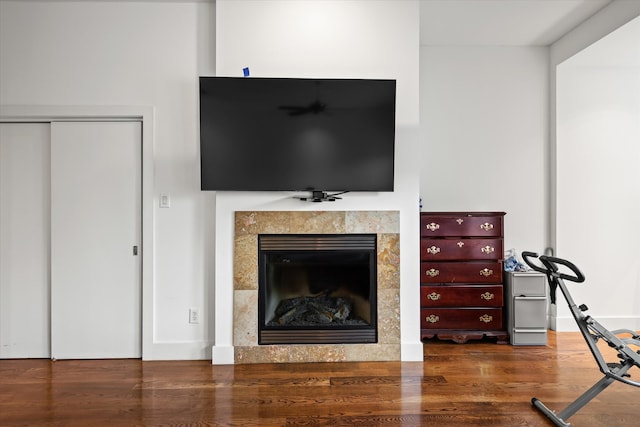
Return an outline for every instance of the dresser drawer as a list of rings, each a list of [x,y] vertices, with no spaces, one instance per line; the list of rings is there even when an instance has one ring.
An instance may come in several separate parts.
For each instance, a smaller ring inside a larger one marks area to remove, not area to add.
[[[473,285],[443,285],[439,286],[422,286],[420,302],[421,307],[501,307],[503,304],[503,289],[501,285],[472,286]]]
[[[422,238],[420,245],[420,254],[421,260],[471,260],[502,259],[503,255],[503,240],[499,238],[477,238],[473,239],[465,238],[458,239],[438,238]]]
[[[502,309],[498,308],[464,308],[460,309],[448,308],[421,308],[421,329],[456,329],[475,330],[498,329],[502,327]]]
[[[479,261],[457,262],[428,262],[421,262],[420,279],[422,283],[502,283],[502,261]]]
[[[470,216],[462,213],[458,216],[454,215],[422,214],[420,218],[421,236],[432,237],[444,237],[448,236],[463,237],[498,237],[502,236],[503,230],[503,218],[501,215],[497,216],[488,215],[484,216]]]

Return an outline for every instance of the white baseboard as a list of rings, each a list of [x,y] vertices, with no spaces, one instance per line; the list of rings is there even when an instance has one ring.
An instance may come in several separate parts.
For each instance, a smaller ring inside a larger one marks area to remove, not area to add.
[[[181,342],[159,343],[155,343],[143,351],[143,360],[211,360],[211,347],[210,343],[202,341],[204,342]]]
[[[212,348],[212,364],[219,365],[223,365],[234,364],[235,360],[234,353],[234,346],[215,346],[215,344]]]
[[[423,343],[418,341],[414,343],[401,343],[401,361],[405,362],[412,361],[418,361],[422,362],[424,359],[423,347]]]
[[[610,330],[623,329],[629,329],[637,331],[640,330],[640,316],[618,317],[593,316],[598,322]],[[559,317],[551,318],[551,329],[560,332],[575,332],[579,331],[575,320],[571,315],[566,317]]]

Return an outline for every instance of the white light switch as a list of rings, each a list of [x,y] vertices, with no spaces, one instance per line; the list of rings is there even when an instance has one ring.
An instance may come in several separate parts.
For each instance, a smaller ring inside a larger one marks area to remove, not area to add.
[[[159,207],[162,208],[169,208],[171,203],[170,198],[170,196],[165,194],[161,194],[160,196]]]

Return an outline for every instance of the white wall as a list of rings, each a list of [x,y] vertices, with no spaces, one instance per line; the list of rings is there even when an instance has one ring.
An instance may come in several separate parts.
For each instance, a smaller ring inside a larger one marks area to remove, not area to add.
[[[574,300],[590,307],[589,313],[610,328],[640,328],[640,228],[635,225],[640,205],[640,16],[563,62],[557,66],[556,156],[557,160],[556,237],[557,256],[568,258],[579,267],[588,280],[582,285],[569,284]],[[576,329],[564,300],[560,299],[558,305],[557,326],[559,330]]]
[[[420,84],[422,157],[420,175],[420,190],[424,211],[503,211],[507,213],[505,217],[505,249],[514,248],[520,253],[524,250],[542,252],[547,245],[547,201],[546,196],[547,178],[546,149],[548,142],[548,47],[456,46],[425,46],[420,51]]]
[[[198,97],[197,80],[198,74],[211,74],[214,69],[214,4],[179,2],[15,2],[2,0],[0,4],[0,105],[109,106],[154,106],[154,195],[156,202],[153,210],[154,262],[152,347],[146,358],[210,358],[211,327],[209,286],[213,273],[213,197],[199,191]],[[203,316],[199,325],[188,324],[188,307],[201,307]],[[159,194],[171,195],[171,209],[159,209],[157,200]]]
[[[614,0],[611,4],[564,36],[550,47],[550,92],[552,101],[550,105],[550,179],[552,183],[550,190],[550,239],[554,247],[558,247],[557,255],[569,258],[573,256],[572,246],[566,246],[558,240],[562,238],[567,242],[579,243],[558,217],[561,206],[557,202],[562,195],[555,192],[558,179],[558,174],[568,166],[558,163],[556,153],[562,143],[560,139],[560,111],[556,111],[556,99],[560,105],[569,98],[560,98],[561,89],[556,78],[563,62],[575,56],[592,45],[599,50],[597,42],[640,15],[640,2],[633,0]],[[611,328],[624,327],[633,327],[640,328],[640,304],[635,300],[637,293],[629,296],[628,272],[624,281],[619,280],[617,275],[611,275],[606,271],[612,262],[593,263],[588,260],[586,265],[580,265],[582,255],[577,255],[579,267],[586,270],[588,275],[585,285],[574,290],[574,299],[580,303],[585,303],[591,308],[590,313],[600,319],[607,318],[607,326]],[[575,330],[575,324],[562,300],[556,315],[551,321],[558,330]],[[631,302],[631,314],[625,309],[620,313],[615,303],[620,297]],[[589,188],[579,190],[574,187],[573,192],[586,199],[593,199],[593,195]],[[617,53],[617,49],[609,45],[609,58],[616,56],[611,53]],[[614,166],[611,170],[615,171],[620,166]],[[564,118],[569,113],[565,109]],[[588,230],[592,225],[584,225]],[[598,94],[587,92],[591,96]],[[603,220],[608,222],[608,217]]]
[[[403,360],[422,360],[422,346],[419,340],[418,213],[418,98],[419,15],[417,1],[279,1],[219,1],[216,6],[216,71],[218,76],[242,76],[242,68],[249,67],[253,77],[268,77],[389,78],[397,80],[396,189],[391,193],[349,193],[340,201],[318,205],[292,199],[293,193],[248,193],[220,192],[216,194],[216,281],[214,363],[233,363],[232,333],[233,281],[232,261],[233,251],[233,211],[242,210],[400,210],[401,296],[401,335]]]
[[[549,161],[550,182],[549,193],[550,214],[549,235],[551,246],[555,246],[556,232],[555,204],[556,200],[555,186],[556,162],[555,154],[556,144],[556,69],[559,64],[571,57],[631,20],[640,14],[640,2],[636,0],[614,0],[595,15],[562,37],[550,46],[549,76],[550,84],[549,124],[550,128]]]

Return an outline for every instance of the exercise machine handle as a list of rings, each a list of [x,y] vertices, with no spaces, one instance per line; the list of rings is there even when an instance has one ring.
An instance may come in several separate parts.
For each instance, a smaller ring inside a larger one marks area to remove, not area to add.
[[[529,258],[538,258],[538,254],[534,252],[527,251],[523,251],[522,253],[522,257],[525,262],[528,266],[534,270],[542,273],[547,274],[548,272],[547,268],[536,264]]]
[[[533,252],[523,252],[522,256],[527,265],[536,271],[559,278],[578,283],[584,282],[585,278],[583,274],[574,264],[567,260],[551,256],[547,256],[543,255],[539,256]],[[558,264],[566,267],[574,274],[567,274],[559,271]],[[529,258],[538,258],[540,262],[545,266],[543,267],[533,263],[533,261]]]
[[[558,277],[577,283],[581,283],[585,281],[585,277],[581,271],[574,264],[567,260],[551,256],[544,256],[544,255],[539,258],[545,265],[552,264]],[[558,272],[557,264],[567,267],[574,274],[572,275]]]

